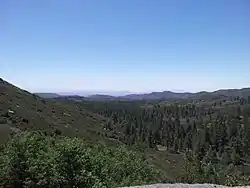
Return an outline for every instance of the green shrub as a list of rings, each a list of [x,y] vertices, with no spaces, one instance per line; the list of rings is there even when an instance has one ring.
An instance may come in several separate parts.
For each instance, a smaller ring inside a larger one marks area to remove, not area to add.
[[[214,163],[208,162],[210,163],[202,163],[202,161],[199,161],[196,155],[193,155],[191,152],[187,152],[185,156],[184,164],[181,172],[179,178],[178,176],[177,181],[185,183],[207,183],[220,184],[230,186],[240,186],[249,185],[250,183],[250,177],[239,172],[232,163],[228,166],[225,166],[220,164]]]
[[[245,176],[241,175],[237,170],[236,172],[234,172],[230,174],[227,175],[226,178],[225,184],[228,186],[245,186],[250,184],[250,178],[249,176]]]
[[[0,160],[0,186],[5,187],[80,187],[112,187],[133,185],[154,182],[152,181],[157,180],[159,173],[146,163],[144,159],[132,152],[122,147],[114,149],[99,145],[95,146],[87,144],[83,140],[75,138],[57,137],[48,137],[39,132],[33,133],[26,132],[17,135],[6,145],[1,153]]]

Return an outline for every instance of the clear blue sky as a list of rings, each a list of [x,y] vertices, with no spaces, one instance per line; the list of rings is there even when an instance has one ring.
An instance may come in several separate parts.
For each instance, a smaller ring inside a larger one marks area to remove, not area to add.
[[[237,88],[250,86],[250,0],[244,0],[35,0],[0,0],[0,76],[16,85],[33,92],[98,90],[115,91],[122,90],[140,92],[170,90],[183,90],[187,91],[214,90],[221,88]]]

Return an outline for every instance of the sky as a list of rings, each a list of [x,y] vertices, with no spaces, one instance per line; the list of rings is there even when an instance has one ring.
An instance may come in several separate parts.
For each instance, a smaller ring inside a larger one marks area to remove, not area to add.
[[[165,90],[194,92],[203,90],[212,91],[221,88],[235,88],[250,87],[250,0],[244,0],[98,0],[0,0],[0,77],[22,88],[32,92],[65,92],[88,91],[103,91],[116,92],[120,91],[139,92],[163,91]]]

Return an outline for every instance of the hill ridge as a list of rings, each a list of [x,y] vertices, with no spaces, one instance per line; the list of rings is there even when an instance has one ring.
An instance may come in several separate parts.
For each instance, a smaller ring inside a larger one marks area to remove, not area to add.
[[[84,109],[79,105],[73,101],[63,101],[51,99],[44,99],[40,97],[25,90],[21,89],[2,79],[0,79],[0,112],[1,136],[8,138],[10,134],[12,134],[14,130],[41,129],[45,131],[54,132],[56,131],[66,135],[73,136],[82,136],[93,137],[89,135],[94,135],[94,138],[99,137],[100,140],[104,131],[102,125],[106,124],[108,118],[102,116],[88,111]]]

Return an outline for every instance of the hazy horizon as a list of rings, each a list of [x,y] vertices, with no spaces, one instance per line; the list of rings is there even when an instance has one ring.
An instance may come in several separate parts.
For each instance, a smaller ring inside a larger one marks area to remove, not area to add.
[[[119,96],[123,96],[133,94],[147,94],[155,92],[165,92],[184,93],[191,93],[208,92],[212,92],[220,90],[241,89],[248,88],[250,88],[250,87],[231,88],[220,88],[213,90],[202,90],[191,92],[193,91],[187,91],[179,89],[173,90],[150,90],[142,92],[132,91],[113,90],[79,90],[81,89],[75,90],[55,91],[51,90],[41,91],[32,91],[15,84],[14,85],[28,91],[32,93],[45,93],[58,94],[63,96],[67,96],[71,95],[71,96],[75,95],[82,96],[101,95]],[[12,84],[11,82],[3,78],[3,79]]]
[[[187,92],[212,91],[220,89],[235,88],[244,88],[250,86],[250,0],[222,0],[216,1],[206,0],[202,1],[196,0],[171,0],[167,1],[163,0],[152,1],[148,0],[129,0],[125,1],[109,0],[88,0],[84,1],[74,0],[70,1],[48,0],[40,1],[24,0],[22,1],[0,1],[0,18],[2,25],[0,32],[0,76],[15,85],[32,92],[54,92],[98,91],[119,92],[124,91],[132,93],[148,93],[154,91],[174,91],[179,90]]]
[[[220,90],[241,89],[248,88],[250,88],[250,86],[246,87],[234,88],[220,88],[213,90],[207,90],[191,91],[187,91],[179,89],[171,90],[150,90],[142,92],[132,91],[113,90],[79,90],[81,89],[75,90],[66,90],[62,91],[48,90],[44,90],[40,91],[40,90],[35,91],[30,90],[19,85],[16,85],[10,81],[3,78],[2,79],[10,83],[11,84],[13,84],[18,87],[32,93],[45,93],[50,94],[48,93],[54,94],[58,94],[64,96],[72,96],[74,95],[83,96],[100,95],[98,94],[102,95],[119,96],[123,96],[133,94],[148,94],[154,92],[161,92],[168,91],[176,93],[189,93],[208,92],[212,92]]]
[[[88,97],[86,96],[97,95],[107,95],[119,97],[120,96],[124,96],[132,94],[148,94],[154,92],[161,92],[168,91],[176,93],[191,93],[208,92],[212,92],[225,89],[225,90],[232,89],[244,89],[242,88],[220,88],[216,90],[211,90],[209,91],[203,90],[195,92],[191,92],[182,90],[170,90],[152,91],[142,92],[124,91],[97,91],[99,90],[94,91],[90,91],[84,90],[86,91],[81,91],[63,92],[33,92],[36,93],[53,93],[58,94],[63,96],[67,96],[71,95],[72,96],[74,95]],[[250,88],[250,87],[246,87],[249,88]],[[246,88],[245,86],[244,88]]]

